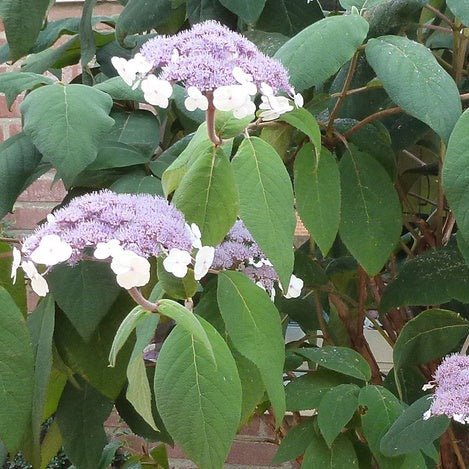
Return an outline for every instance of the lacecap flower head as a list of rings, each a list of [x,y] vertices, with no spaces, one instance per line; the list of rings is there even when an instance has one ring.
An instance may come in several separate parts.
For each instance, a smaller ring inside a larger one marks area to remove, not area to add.
[[[70,203],[49,216],[47,222],[24,240],[21,252],[15,252],[11,278],[15,277],[16,270],[20,265],[32,282],[33,289],[38,284],[37,293],[44,297],[48,289],[42,274],[38,273],[37,265],[44,265],[47,272],[57,264],[65,262],[71,266],[85,259],[109,262],[119,284],[126,289],[145,285],[150,279],[150,267],[149,258],[162,256],[173,261],[175,252],[184,257],[185,269],[179,269],[176,273],[183,278],[187,272],[187,267],[192,261],[193,250],[207,252],[196,235],[201,233],[196,226],[189,227],[182,213],[162,197],[142,194],[135,195],[125,194],[117,194],[106,190],[74,198]],[[210,258],[197,252],[195,266],[201,278],[206,274],[211,264]],[[197,254],[200,260],[197,264]]]
[[[207,21],[194,25],[191,29],[183,31],[173,36],[157,36],[144,43],[136,57],[128,61],[117,57],[113,58],[113,64],[125,81],[131,86],[141,86],[147,101],[161,107],[167,107],[167,101],[171,94],[171,84],[179,83],[186,87],[187,92],[186,107],[190,112],[196,109],[207,110],[209,102],[216,108],[223,111],[233,111],[235,117],[242,118],[255,112],[255,106],[251,98],[259,92],[265,95],[262,110],[275,112],[267,114],[270,119],[293,108],[285,97],[279,100],[275,95],[282,92],[290,96],[296,105],[303,101],[295,92],[289,81],[289,74],[280,62],[261,53],[255,45],[244,37],[215,21]]]
[[[434,392],[430,409],[424,414],[424,419],[428,419],[433,415],[445,415],[460,423],[465,424],[469,423],[469,356],[455,354],[445,357],[437,369],[434,375],[434,380],[424,386],[424,390],[434,388]]]

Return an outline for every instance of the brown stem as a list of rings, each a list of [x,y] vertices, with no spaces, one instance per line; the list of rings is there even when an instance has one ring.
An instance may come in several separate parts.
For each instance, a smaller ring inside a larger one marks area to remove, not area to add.
[[[357,88],[346,91],[345,96],[349,96],[357,94],[371,90],[375,89],[382,88],[382,86],[365,86]],[[344,95],[343,94],[342,92],[337,92],[339,93],[334,93],[330,95],[330,98],[338,98]]]
[[[441,26],[430,24],[421,24],[419,27],[423,29],[428,29],[440,31],[445,32],[450,34],[453,32],[452,29],[443,27]]]
[[[213,92],[207,92],[206,96],[208,100],[208,108],[206,112],[206,121],[207,125],[208,135],[210,139],[216,146],[220,146],[222,144],[222,140],[218,136],[216,133],[215,124],[215,114],[216,110],[213,104]]]
[[[319,325],[324,337],[324,341],[328,344],[333,345],[333,342],[328,332],[327,326],[324,319],[323,314],[323,310],[318,292],[315,291],[313,295],[314,295],[314,297],[316,313]]]
[[[359,55],[358,50],[354,55],[351,61],[344,83],[342,90],[338,99],[330,115],[326,132],[326,137],[331,140],[333,136],[333,130],[334,122],[339,112],[343,105],[355,71]]]
[[[436,16],[437,16],[441,19],[451,27],[452,30],[454,25],[454,24],[451,20],[450,18],[449,18],[441,12],[436,8],[429,4],[425,4],[424,7],[425,8],[426,8],[430,11]]]
[[[469,347],[469,335],[468,335],[465,340],[464,344],[463,345],[460,352],[461,355],[466,355]]]
[[[461,94],[460,97],[461,101],[464,101],[469,100],[469,93],[463,93],[465,94]]]
[[[154,312],[157,311],[158,305],[157,303],[153,303],[149,301],[145,298],[143,296],[139,289],[135,287],[132,288],[128,290],[127,290],[129,294],[135,302],[141,306],[146,310],[150,312]]]
[[[21,241],[18,239],[6,237],[0,237],[0,242],[10,243],[15,244],[21,244]]]
[[[436,234],[435,232],[436,243],[438,247],[442,247],[443,231],[443,220],[445,209],[445,198],[442,186],[442,182],[443,161],[446,148],[444,143],[442,141],[440,144],[440,151],[438,161],[438,179],[437,198],[436,221]]]
[[[344,133],[344,137],[348,138],[351,135],[355,133],[362,128],[368,124],[374,121],[391,115],[396,114],[403,112],[403,110],[399,107],[394,107],[379,111],[367,117],[358,123],[346,132]]]

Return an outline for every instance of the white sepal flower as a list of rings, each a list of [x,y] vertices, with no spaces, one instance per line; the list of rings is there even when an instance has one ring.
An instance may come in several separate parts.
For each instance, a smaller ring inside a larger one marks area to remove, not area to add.
[[[275,288],[272,288],[270,294],[270,298],[273,303],[275,300],[276,293]]]
[[[107,242],[101,242],[97,243],[96,248],[94,252],[94,256],[96,259],[103,260],[114,256],[123,250],[122,246],[120,244],[120,240],[113,239]]]
[[[72,248],[69,244],[65,242],[56,234],[51,234],[43,237],[40,241],[38,246],[31,254],[31,260],[37,264],[43,264],[48,266],[52,266],[65,261],[69,259],[72,254]]]
[[[298,108],[303,107],[304,103],[304,99],[301,93],[295,93],[293,96],[293,100],[296,107]]]
[[[238,119],[242,119],[246,117],[255,113],[256,109],[255,103],[253,102],[250,99],[246,101],[244,105],[240,107],[235,109],[233,112],[234,117]]]
[[[260,88],[261,94],[267,97],[269,97],[274,96],[274,93],[272,87],[266,83],[261,83]]]
[[[186,276],[188,270],[188,266],[192,261],[190,253],[186,251],[176,248],[171,248],[168,255],[163,261],[163,265],[166,271],[173,274],[175,277],[182,278]]]
[[[152,64],[147,61],[142,54],[138,53],[132,59],[128,60],[121,57],[111,57],[111,63],[125,82],[127,84],[133,88],[131,89],[136,89],[140,83],[142,78],[152,69]]]
[[[259,108],[264,111],[260,113],[261,119],[265,121],[270,121],[276,119],[281,115],[294,109],[287,97],[279,96],[273,96],[265,95],[261,97],[262,102],[259,107]]]
[[[161,108],[167,108],[169,104],[169,99],[173,92],[172,84],[168,81],[159,79],[154,75],[150,75],[142,81],[141,88],[144,94],[144,98],[149,104],[157,106]]]
[[[22,269],[23,269],[27,276],[31,281],[31,288],[37,295],[42,297],[46,296],[49,291],[49,288],[47,282],[42,275],[38,272],[36,267],[33,262],[29,261],[24,261],[21,265]]]
[[[430,390],[434,388],[435,388],[436,384],[434,382],[431,382],[427,383],[422,386],[422,390],[425,391]]]
[[[193,223],[189,226],[186,222],[186,226],[188,231],[191,238],[192,246],[197,249],[203,248],[202,247],[201,236],[201,232],[197,224]]]
[[[215,248],[210,246],[202,246],[198,251],[195,258],[194,275],[195,279],[199,280],[205,276],[210,268],[214,260]]]
[[[244,86],[240,85],[229,85],[225,86],[222,86],[214,90],[213,95],[213,103],[216,109],[227,112],[243,107],[250,98],[249,94]]]
[[[15,283],[16,283],[17,270],[19,267],[21,263],[21,252],[15,247],[13,247],[12,253],[13,259],[11,269],[11,278],[14,284]]]
[[[239,67],[234,67],[233,72],[233,76],[237,82],[245,88],[249,95],[254,96],[257,92],[257,87],[253,82],[253,78],[251,74],[246,73]]]
[[[188,111],[195,111],[197,108],[205,112],[208,108],[208,101],[207,97],[203,95],[201,91],[197,88],[191,85],[187,90],[188,96],[185,100],[185,106]]]
[[[294,275],[292,275],[290,279],[290,282],[287,291],[283,296],[287,299],[293,298],[297,298],[301,295],[301,291],[302,289],[304,284],[303,280],[299,278]]]
[[[130,289],[134,287],[144,286],[150,281],[150,264],[147,259],[129,250],[123,250],[116,251],[111,263],[111,268],[116,275],[117,284],[126,289]]]

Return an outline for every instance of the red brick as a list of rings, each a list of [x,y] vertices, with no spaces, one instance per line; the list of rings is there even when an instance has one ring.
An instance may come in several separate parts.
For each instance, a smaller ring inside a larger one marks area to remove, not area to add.
[[[7,124],[7,132],[5,132],[5,138],[9,138],[21,132],[22,131],[22,127],[21,120],[19,119],[11,118],[13,119],[8,119]]]
[[[8,214],[4,220],[12,224],[11,228],[15,230],[31,230],[35,228],[40,221],[46,218],[56,204],[54,203],[23,203],[19,206],[15,206],[13,214]]]
[[[11,110],[8,108],[5,96],[1,95],[0,98],[0,118],[11,118],[20,117],[21,115],[19,108],[19,105],[21,101],[20,99],[16,100],[13,104]]]
[[[65,189],[61,181],[53,183],[53,179],[48,176],[40,178],[35,182],[19,196],[18,201],[28,202],[27,201],[55,202],[57,203],[62,201],[66,194]]]

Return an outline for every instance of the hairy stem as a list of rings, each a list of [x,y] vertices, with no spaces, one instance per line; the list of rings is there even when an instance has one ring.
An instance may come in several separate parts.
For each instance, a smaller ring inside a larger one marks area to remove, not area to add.
[[[213,104],[213,93],[207,91],[208,107],[206,114],[206,121],[207,125],[208,135],[210,139],[216,146],[220,146],[222,144],[222,140],[221,140],[216,133],[215,124],[215,112],[216,110]]]
[[[450,18],[445,15],[436,8],[429,4],[425,4],[424,7],[425,8],[432,12],[433,14],[441,19],[452,28],[453,28],[454,25]]]
[[[374,121],[385,117],[403,112],[403,110],[399,107],[394,107],[379,111],[367,117],[358,123],[346,132],[344,133],[344,137],[347,138],[368,124]]]
[[[144,297],[138,288],[134,287],[128,290],[127,290],[129,294],[135,302],[141,306],[146,310],[150,312],[156,312],[158,308],[158,304],[149,301],[145,298]]]

